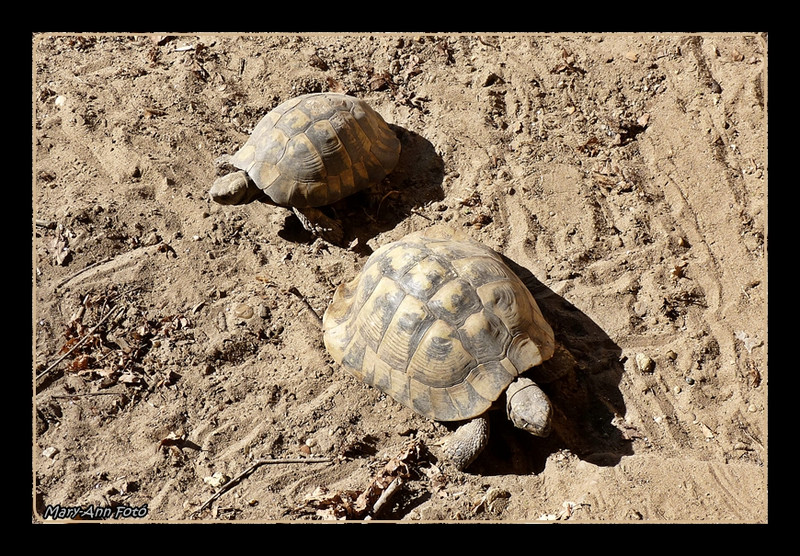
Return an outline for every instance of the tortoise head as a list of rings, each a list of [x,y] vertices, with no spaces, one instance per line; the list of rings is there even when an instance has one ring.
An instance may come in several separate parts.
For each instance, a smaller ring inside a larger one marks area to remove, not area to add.
[[[265,195],[263,191],[252,181],[246,172],[242,171],[236,171],[218,178],[209,190],[209,194],[212,200],[220,204],[227,205],[239,205],[249,203]]]
[[[521,377],[510,384],[506,391],[506,402],[507,415],[515,426],[539,437],[545,437],[549,435],[551,428],[552,406],[547,396],[536,383],[526,377]]]

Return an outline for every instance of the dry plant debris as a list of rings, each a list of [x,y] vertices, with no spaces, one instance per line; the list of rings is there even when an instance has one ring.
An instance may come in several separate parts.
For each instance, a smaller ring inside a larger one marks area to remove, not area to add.
[[[191,321],[180,315],[152,318],[148,318],[133,306],[122,300],[123,294],[86,294],[80,307],[65,326],[63,347],[59,350],[59,357],[38,373],[36,378],[42,378],[64,362],[63,368],[65,372],[79,375],[94,383],[100,388],[108,388],[117,384],[138,387],[170,385],[176,378],[171,371],[161,375],[144,363],[144,358],[151,349],[165,341],[191,340]]]
[[[363,490],[345,490],[333,492],[322,486],[316,488],[306,499],[306,506],[313,509],[317,515],[325,519],[344,520],[367,520],[379,517],[391,499],[414,474],[413,468],[421,462],[424,451],[424,447],[418,439],[411,439],[398,454],[390,459]]]

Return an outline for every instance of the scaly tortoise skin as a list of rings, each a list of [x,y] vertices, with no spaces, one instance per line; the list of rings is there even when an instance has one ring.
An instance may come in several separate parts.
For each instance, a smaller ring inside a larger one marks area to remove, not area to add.
[[[554,355],[554,334],[528,289],[496,252],[458,232],[445,228],[435,228],[410,234],[399,241],[382,246],[370,256],[358,276],[338,287],[323,319],[323,342],[334,360],[358,378],[420,414],[437,421],[469,421],[442,443],[446,456],[461,470],[471,463],[488,441],[488,422],[484,414],[504,391],[507,395],[507,412],[515,425],[541,437],[549,434],[552,406],[544,393],[531,379],[519,376]]]
[[[229,159],[229,163],[239,170],[221,177],[214,182],[208,194],[215,202],[227,205],[239,205],[257,200],[293,209],[307,229],[334,242],[341,240],[341,225],[329,218],[317,208],[340,200],[358,191],[376,185],[393,170],[399,160],[400,142],[383,118],[364,101],[348,95],[332,93],[316,93],[296,97],[284,102],[265,115],[257,125],[247,142]]]

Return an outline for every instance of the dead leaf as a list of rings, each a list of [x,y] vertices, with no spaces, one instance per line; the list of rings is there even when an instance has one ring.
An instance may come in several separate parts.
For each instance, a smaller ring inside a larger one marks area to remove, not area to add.
[[[85,355],[78,355],[69,365],[69,371],[82,371],[88,369],[93,360],[91,356],[83,354]]]
[[[166,111],[161,109],[145,107],[143,111],[144,113],[144,118],[149,119],[158,116],[162,116],[166,114]]]
[[[678,279],[685,276],[685,270],[688,265],[688,262],[683,262],[675,265],[670,272],[670,273],[673,278]]]
[[[422,447],[418,439],[412,439],[407,443],[399,454],[388,460],[384,466],[375,476],[363,491],[347,490],[331,493],[325,487],[319,486],[311,494],[306,497],[306,505],[316,510],[316,514],[327,519],[368,519],[381,507],[375,508],[380,503],[386,502],[381,497],[385,494],[393,493],[407,479],[411,476],[411,466],[420,460]]]
[[[311,55],[309,61],[309,65],[318,69],[325,71],[329,69],[328,64],[318,55],[315,53]]]
[[[182,429],[178,431],[172,431],[163,439],[158,443],[158,448],[181,445],[185,442],[187,434]]]
[[[124,373],[119,377],[118,381],[124,384],[131,385],[139,385],[143,383],[142,379],[138,376],[129,371]]]
[[[69,241],[62,228],[59,225],[56,236],[50,243],[50,247],[55,263],[60,266],[64,265],[68,259],[71,252],[69,246]]]

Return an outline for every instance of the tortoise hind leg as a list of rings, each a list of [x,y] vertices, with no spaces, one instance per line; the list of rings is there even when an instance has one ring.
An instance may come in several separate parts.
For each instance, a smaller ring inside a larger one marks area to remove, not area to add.
[[[489,421],[486,415],[482,415],[467,422],[441,442],[442,449],[448,459],[461,471],[476,459],[488,443],[489,429]]]
[[[315,208],[292,208],[293,211],[302,224],[304,228],[316,236],[322,238],[332,244],[340,244],[344,236],[342,225],[339,221],[329,217],[320,210]]]

